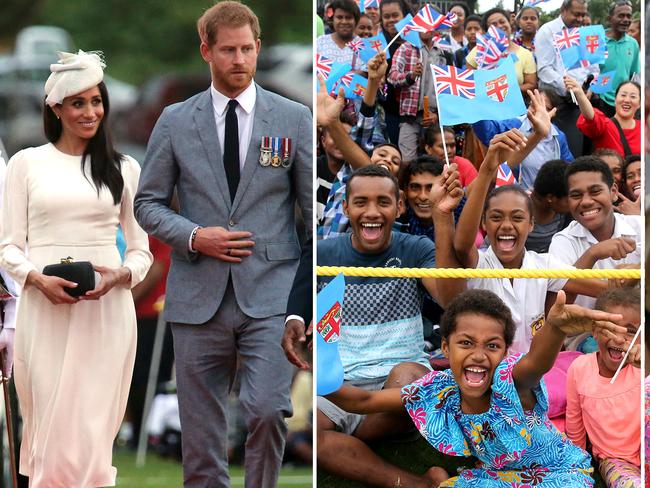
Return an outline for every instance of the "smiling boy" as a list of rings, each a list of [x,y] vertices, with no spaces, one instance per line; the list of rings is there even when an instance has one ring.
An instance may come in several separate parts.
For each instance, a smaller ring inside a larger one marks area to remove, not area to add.
[[[614,212],[613,201],[616,197],[614,180],[611,170],[600,158],[593,156],[583,156],[575,160],[566,170],[565,177],[568,191],[570,212],[575,220],[569,226],[553,237],[548,252],[558,259],[579,269],[612,269],[622,265],[639,265],[641,258],[640,244],[642,233],[642,224],[641,217],[637,215],[623,215]],[[575,303],[593,309],[595,299],[579,296]]]
[[[428,361],[424,350],[423,327],[421,314],[423,287],[442,304],[461,290],[452,283],[439,288],[435,279],[355,277],[346,277],[346,282],[339,347],[346,382],[370,390],[402,386],[428,372]],[[344,210],[350,221],[352,233],[318,242],[317,253],[319,265],[413,268],[430,268],[435,266],[433,242],[426,237],[393,232],[391,228],[401,209],[397,179],[383,167],[371,164],[352,173],[347,183]],[[364,417],[344,411],[324,398],[318,397],[318,463],[321,468],[347,478],[381,486],[389,479],[400,480],[404,486],[431,486],[431,482],[384,462],[364,442],[402,432],[409,426],[408,418],[403,414]],[[319,287],[324,286],[331,278],[319,277]],[[457,185],[449,190],[455,192],[461,191]],[[355,463],[347,462],[354,455]]]

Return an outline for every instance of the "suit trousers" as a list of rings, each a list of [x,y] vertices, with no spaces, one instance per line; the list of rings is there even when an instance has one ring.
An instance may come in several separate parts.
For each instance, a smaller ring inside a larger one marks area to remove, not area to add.
[[[248,432],[245,447],[245,487],[250,488],[270,488],[276,486],[283,455],[287,431],[285,419],[292,414],[289,392],[292,369],[281,348],[281,340],[284,330],[283,315],[258,319],[252,318],[243,313],[237,303],[230,279],[223,300],[215,315],[207,323],[196,325],[172,323],[176,364],[182,439],[184,488],[224,488],[230,486],[227,456],[227,402],[229,392],[236,374],[240,375],[240,402]]]

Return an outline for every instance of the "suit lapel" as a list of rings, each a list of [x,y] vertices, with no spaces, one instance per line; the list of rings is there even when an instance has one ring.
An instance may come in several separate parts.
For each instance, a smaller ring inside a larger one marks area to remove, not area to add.
[[[194,116],[194,121],[196,125],[201,143],[206,152],[207,158],[216,178],[219,191],[228,209],[231,205],[229,189],[227,183],[227,179],[222,159],[222,151],[220,147],[218,139],[210,89],[207,89],[197,101]]]
[[[260,149],[262,137],[270,135],[270,121],[272,114],[273,107],[269,102],[266,93],[260,86],[256,84],[256,99],[253,126],[250,142],[247,153],[246,159],[231,211],[234,212],[242,199],[245,192],[259,166]]]

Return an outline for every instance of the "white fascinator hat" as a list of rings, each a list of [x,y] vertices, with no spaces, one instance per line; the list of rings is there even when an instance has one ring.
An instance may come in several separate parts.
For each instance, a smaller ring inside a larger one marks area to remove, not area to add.
[[[46,96],[46,102],[50,107],[62,103],[64,98],[83,92],[88,89],[99,84],[103,79],[103,70],[106,66],[100,52],[85,52],[81,50],[75,53],[58,52],[59,62],[50,65],[51,74],[46,81],[44,89]]]

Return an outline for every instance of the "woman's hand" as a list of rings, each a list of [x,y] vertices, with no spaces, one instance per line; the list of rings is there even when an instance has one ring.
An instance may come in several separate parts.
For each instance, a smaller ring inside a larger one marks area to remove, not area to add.
[[[77,303],[79,299],[71,296],[66,292],[64,288],[74,288],[78,286],[77,283],[71,282],[59,277],[45,275],[36,271],[31,271],[28,275],[26,281],[26,285],[32,285],[39,289],[53,305],[64,304],[72,304]]]
[[[131,279],[131,273],[130,269],[126,267],[122,267],[115,269],[102,266],[93,265],[93,269],[101,275],[101,280],[97,286],[92,290],[89,291],[84,295],[79,298],[82,300],[97,300],[102,296],[109,292],[115,286],[128,283]]]

